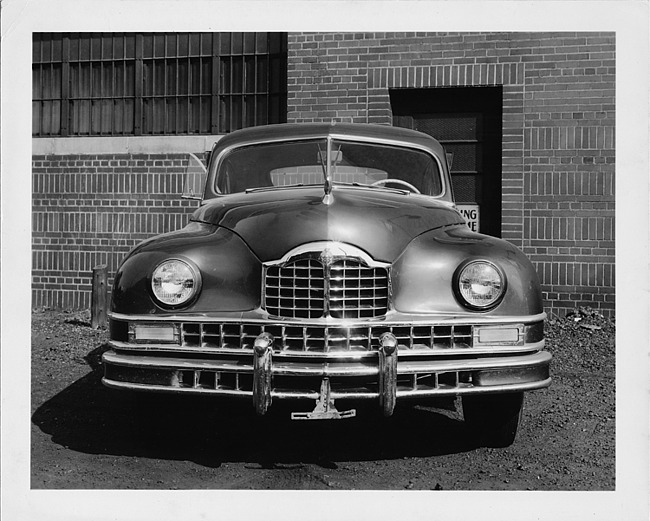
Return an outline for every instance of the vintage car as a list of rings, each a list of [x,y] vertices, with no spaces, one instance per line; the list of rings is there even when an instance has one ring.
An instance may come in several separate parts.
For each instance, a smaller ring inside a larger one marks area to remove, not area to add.
[[[525,392],[549,386],[550,354],[544,350],[542,295],[536,274],[528,259],[508,241],[472,232],[455,206],[446,156],[441,145],[429,135],[390,126],[330,123],[272,125],[241,130],[220,138],[210,153],[201,203],[186,228],[149,239],[130,252],[115,275],[110,315],[110,350],[103,355],[104,384],[112,388],[244,398],[262,416],[278,401],[292,401],[292,419],[335,419],[351,417],[371,403],[385,416],[391,416],[396,405],[419,403],[438,397],[461,397],[464,419],[482,443],[503,447],[514,442]]]

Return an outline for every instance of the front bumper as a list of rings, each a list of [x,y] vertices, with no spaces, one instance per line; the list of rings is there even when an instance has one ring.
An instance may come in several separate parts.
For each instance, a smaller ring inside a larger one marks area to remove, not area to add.
[[[500,357],[495,359],[433,360],[397,362],[397,393],[398,398],[485,393],[525,391],[547,387],[550,383],[549,370],[551,356],[548,352],[543,351],[523,356]],[[130,355],[108,351],[103,356],[105,375],[102,381],[108,387],[184,393],[192,392],[236,396],[252,396],[255,369],[252,356],[249,363],[227,360],[164,358],[142,355]],[[373,362],[346,361],[321,363],[315,362],[295,364],[280,359],[271,363],[272,378],[288,383],[283,377],[295,378],[295,384],[302,380],[303,388],[277,385],[270,389],[272,397],[282,399],[298,399],[319,398],[318,388],[310,388],[308,378],[327,378],[336,383],[332,390],[332,398],[368,399],[379,398],[379,392],[368,380],[377,380],[380,374],[378,356]],[[349,385],[341,385],[341,381],[348,379]]]
[[[112,349],[103,355],[105,371],[103,382],[107,387],[147,391],[247,397],[252,400],[259,413],[264,414],[274,399],[312,399],[325,404],[342,399],[377,400],[387,416],[391,414],[397,400],[484,393],[522,392],[549,386],[551,381],[549,374],[551,355],[545,351],[543,338],[530,343],[523,331],[540,324],[541,315],[515,323],[522,333],[521,339],[513,346],[456,344],[440,347],[436,344],[405,344],[388,330],[379,337],[373,336],[370,349],[358,350],[317,351],[287,349],[281,339],[274,339],[270,333],[261,333],[243,347],[233,348],[223,344],[216,347],[186,347],[148,343],[136,344],[131,337],[110,341]],[[472,328],[477,339],[478,325],[464,326]],[[401,324],[390,328],[397,331],[405,326]],[[132,317],[118,317],[137,323]],[[494,328],[494,320],[487,325]]]

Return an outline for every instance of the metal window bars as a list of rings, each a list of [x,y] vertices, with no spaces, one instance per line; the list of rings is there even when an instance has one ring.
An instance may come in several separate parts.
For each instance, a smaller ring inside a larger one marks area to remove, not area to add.
[[[229,132],[242,127],[286,121],[286,33],[34,33],[33,41],[33,136],[218,134]]]

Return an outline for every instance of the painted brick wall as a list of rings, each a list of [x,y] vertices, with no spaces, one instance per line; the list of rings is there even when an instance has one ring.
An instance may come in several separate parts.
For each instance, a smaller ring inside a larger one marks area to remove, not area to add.
[[[524,250],[535,264],[543,285],[548,311],[560,314],[578,306],[593,306],[605,314],[613,314],[615,293],[614,256],[615,35],[611,33],[289,33],[288,122],[327,121],[331,120],[391,124],[392,118],[388,93],[390,88],[502,85],[503,89],[502,236]]]
[[[178,229],[185,225],[191,212],[197,205],[196,201],[184,200],[180,197],[188,154],[103,154],[99,155],[55,155],[33,156],[32,267],[32,303],[34,307],[81,309],[90,307],[93,266],[107,264],[111,283],[112,277],[125,254],[139,242],[155,234]]]

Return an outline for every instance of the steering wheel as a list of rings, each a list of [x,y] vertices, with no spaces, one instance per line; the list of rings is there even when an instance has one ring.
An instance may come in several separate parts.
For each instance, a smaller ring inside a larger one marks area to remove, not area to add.
[[[413,192],[417,194],[422,194],[416,187],[409,183],[403,180],[394,178],[386,178],[388,179],[383,179],[375,182],[370,185],[373,186],[377,186],[384,185],[388,183],[393,183],[405,186],[406,187]]]

